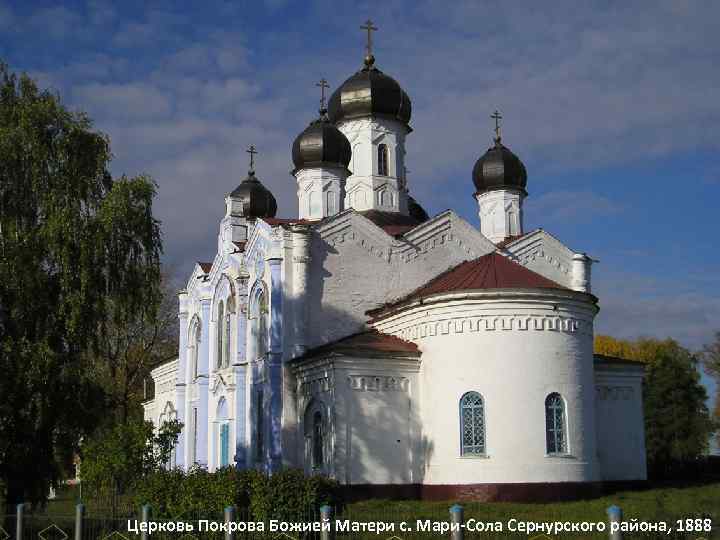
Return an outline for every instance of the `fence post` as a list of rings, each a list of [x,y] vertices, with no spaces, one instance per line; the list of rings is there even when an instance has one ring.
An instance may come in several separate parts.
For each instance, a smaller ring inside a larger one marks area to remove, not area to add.
[[[75,520],[74,540],[82,540],[83,536],[83,524],[85,509],[84,505],[80,503],[76,505]]]
[[[464,511],[463,507],[458,504],[456,504],[449,508],[450,513],[451,523],[453,527],[451,530],[451,540],[464,540],[464,529],[462,526],[464,523]]]
[[[320,512],[321,522],[323,525],[327,523],[329,529],[322,528],[320,536],[321,540],[332,540],[335,538],[333,522],[332,521],[332,508],[328,505],[324,505],[320,507]]]
[[[230,524],[234,523],[236,519],[236,507],[231,505],[226,507],[224,511],[224,519],[227,529],[225,535],[225,540],[235,540],[235,530],[230,530]]]
[[[609,520],[609,540],[622,540],[622,533],[619,529],[619,525],[622,520],[623,513],[620,507],[613,505],[607,508],[607,512]],[[617,530],[613,531],[613,524],[616,524]]]
[[[148,529],[149,525],[148,524],[150,520],[151,516],[151,507],[148,503],[142,506],[141,513],[141,540],[148,540],[149,536]],[[144,522],[145,526],[143,528],[142,525]]]
[[[16,506],[16,540],[22,540],[23,536],[23,525],[24,507],[24,503],[21,503]]]

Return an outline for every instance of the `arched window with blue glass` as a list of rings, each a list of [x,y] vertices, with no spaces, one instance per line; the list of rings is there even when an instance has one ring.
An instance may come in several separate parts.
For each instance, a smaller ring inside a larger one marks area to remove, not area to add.
[[[484,456],[486,453],[486,436],[484,408],[484,400],[480,393],[473,391],[464,394],[460,401],[461,454],[463,456]]]
[[[546,451],[548,455],[568,454],[567,435],[567,422],[565,402],[561,395],[555,392],[548,395],[545,401],[546,433]]]
[[[217,411],[217,424],[218,428],[217,432],[218,442],[218,467],[227,467],[230,463],[230,424],[228,418],[228,410],[225,398],[221,398],[218,404]]]

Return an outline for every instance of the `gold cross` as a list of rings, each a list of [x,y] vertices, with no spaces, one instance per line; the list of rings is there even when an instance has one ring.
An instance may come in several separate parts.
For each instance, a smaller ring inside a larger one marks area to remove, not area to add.
[[[377,31],[378,29],[377,27],[373,26],[373,22],[369,19],[360,28],[367,31],[366,59],[372,58],[372,31]]]
[[[496,110],[493,115],[490,116],[495,120],[495,127],[496,139],[498,142],[501,138],[500,133],[500,120],[503,118],[497,110]]]
[[[250,171],[254,173],[254,155],[258,153],[256,150],[255,146],[251,144],[247,150],[245,151],[250,154]]]
[[[321,92],[320,111],[326,111],[325,94],[325,89],[330,87],[327,80],[322,77],[319,82],[314,85],[321,88]]]

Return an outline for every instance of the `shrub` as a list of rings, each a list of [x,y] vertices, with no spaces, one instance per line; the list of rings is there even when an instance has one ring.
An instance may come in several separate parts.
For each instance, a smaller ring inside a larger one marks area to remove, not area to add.
[[[313,519],[320,506],[327,504],[336,507],[341,506],[340,487],[336,481],[320,476],[306,476],[300,469],[284,469],[271,475],[255,470],[238,471],[230,466],[211,473],[197,466],[186,473],[179,469],[158,471],[146,476],[138,483],[134,498],[136,506],[151,504],[155,518],[221,519],[224,507],[234,504],[239,510],[239,517],[260,521],[275,519],[301,521]]]

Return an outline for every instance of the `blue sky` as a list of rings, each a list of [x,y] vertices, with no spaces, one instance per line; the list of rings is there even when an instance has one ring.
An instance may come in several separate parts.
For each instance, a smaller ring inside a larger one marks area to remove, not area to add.
[[[361,66],[364,37],[359,25],[370,16],[379,28],[375,36],[377,65],[399,81],[413,100],[413,131],[407,142],[410,191],[432,214],[451,207],[472,223],[478,223],[470,175],[474,162],[491,143],[491,112],[498,107],[504,114],[504,142],[524,160],[529,173],[525,228],[543,227],[572,247],[601,261],[594,268],[594,286],[602,307],[596,330],[620,337],[671,336],[694,349],[709,341],[720,326],[720,256],[718,249],[720,178],[720,99],[720,72],[712,60],[720,57],[720,2],[514,2],[510,3],[401,1],[355,2],[259,0],[252,2],[0,2],[0,55],[15,71],[26,71],[61,94],[66,104],[86,111],[112,140],[115,174],[151,174],[158,184],[157,215],[163,222],[167,266],[185,276],[194,260],[211,260],[224,196],[244,177],[247,167],[246,145],[259,147],[258,175],[275,193],[283,216],[297,215],[290,154],[292,140],[316,114],[318,97],[314,82],[324,76],[334,88]]]

